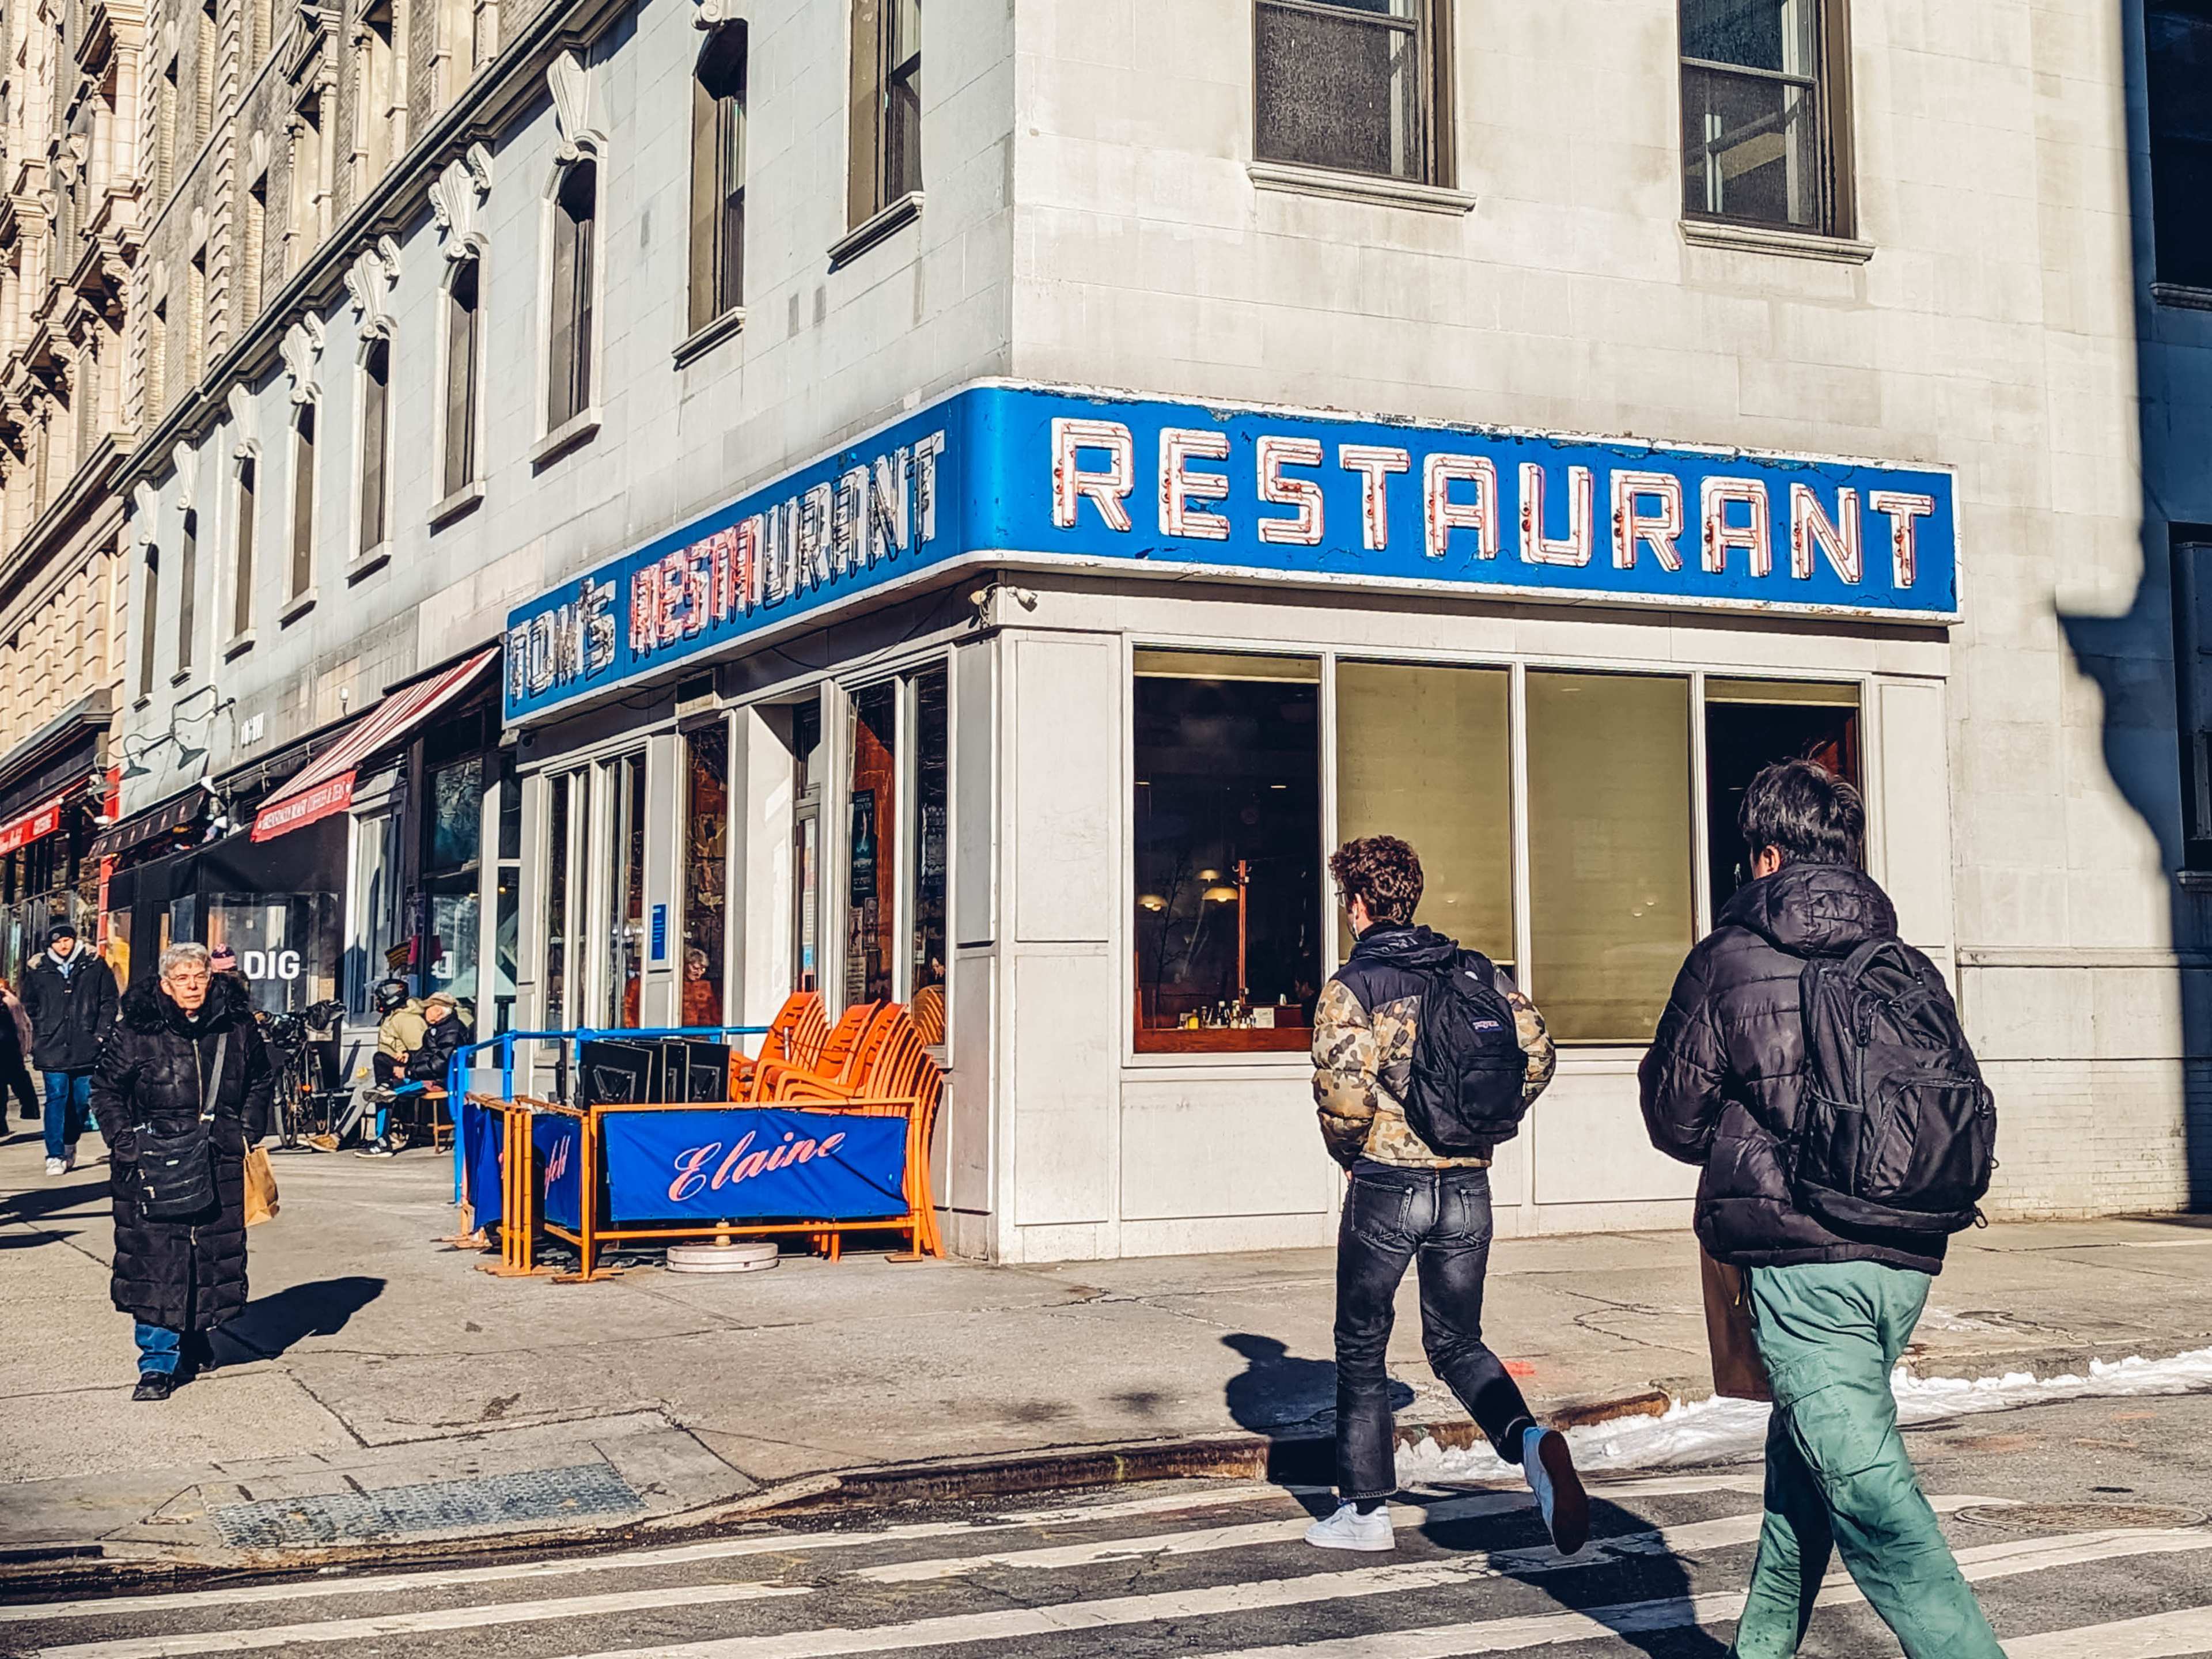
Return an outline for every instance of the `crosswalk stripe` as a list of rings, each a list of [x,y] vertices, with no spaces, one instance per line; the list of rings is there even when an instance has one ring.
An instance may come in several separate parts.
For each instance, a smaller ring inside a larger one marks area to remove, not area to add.
[[[194,1655],[252,1650],[295,1643],[350,1642],[416,1630],[450,1630],[535,1622],[812,1593],[813,1587],[751,1583],[678,1587],[520,1602],[493,1602],[419,1613],[100,1641],[40,1649],[40,1659],[183,1659]],[[851,1577],[878,1583],[914,1583],[955,1578],[987,1566],[1065,1567],[1114,1559],[1185,1554],[1297,1540],[1308,1522],[1299,1519],[1014,1552],[987,1553],[865,1569]],[[1590,1567],[1626,1556],[1690,1551],[1746,1542],[1757,1534],[1760,1516],[1752,1514],[1597,1540],[1585,1554],[1565,1559],[1548,1548],[1463,1557],[1450,1564],[1451,1576],[1461,1578],[1547,1572]],[[1431,1516],[1448,1520],[1528,1505],[1528,1494],[1485,1493],[1443,1499],[1428,1506]],[[1941,1501],[1953,1507],[1992,1500],[1956,1496]]]
[[[181,1636],[128,1638],[39,1650],[40,1659],[177,1659],[178,1656],[256,1650],[294,1644],[364,1641],[379,1638],[472,1628],[489,1624],[561,1620],[656,1609],[776,1599],[810,1595],[810,1587],[756,1583],[670,1588],[532,1602],[504,1603],[373,1616],[351,1620],[199,1632]]]
[[[597,1556],[375,1576],[313,1577],[295,1582],[157,1594],[126,1599],[92,1598],[0,1607],[0,1626],[113,1615],[121,1606],[137,1613],[236,1607],[276,1601],[450,1589],[471,1585],[659,1568],[762,1555],[809,1553],[945,1538],[981,1539],[1018,1531],[1237,1506],[1314,1489],[1265,1483],[1249,1483],[1208,1492],[1165,1494],[1108,1504],[1012,1512],[983,1522],[921,1522],[878,1530],[789,1534],[768,1534]],[[1760,1490],[1759,1470],[1732,1474],[1666,1475],[1589,1485],[1592,1497],[1601,1499]],[[1451,1495],[1421,1504],[1436,1517],[1438,1505],[1492,1504],[1498,1512],[1525,1506],[1532,1500],[1523,1490]],[[1468,1515],[1494,1511],[1469,1508],[1453,1514]]]
[[[1739,1516],[1605,1541],[1571,1559],[1545,1550],[1464,1557],[1036,1607],[945,1615],[861,1629],[838,1627],[602,1651],[587,1659],[820,1659],[930,1646],[1007,1640],[1159,1621],[1224,1615],[1466,1584],[1506,1576],[1506,1561],[1514,1577],[1606,1565],[1620,1558],[1607,1545],[1626,1541],[1634,1554],[1719,1547],[1755,1536],[1759,1516]],[[1988,1501],[1960,1496],[1943,1500],[1948,1508]]]
[[[2199,1607],[2015,1639],[2004,1644],[2008,1659],[2176,1659],[2212,1650],[2212,1607]]]
[[[1214,1650],[1193,1659],[1474,1659],[1477,1656],[1730,1621],[1740,1617],[1747,1597],[1738,1591],[1659,1599],[1583,1610],[1400,1630],[1346,1638]],[[2212,1547],[2212,1534],[2191,1530],[2110,1531],[2003,1543],[1960,1551],[1957,1556],[1964,1577],[1978,1583],[2143,1553],[2184,1552]],[[2179,1646],[2087,1646],[2040,1648],[2007,1644],[2008,1659],[2171,1659],[2196,1650]],[[1846,1574],[1831,1573],[1816,1601],[1821,1608],[1856,1604],[1865,1599]],[[2200,1638],[2205,1632],[2203,1609],[2190,1616]]]

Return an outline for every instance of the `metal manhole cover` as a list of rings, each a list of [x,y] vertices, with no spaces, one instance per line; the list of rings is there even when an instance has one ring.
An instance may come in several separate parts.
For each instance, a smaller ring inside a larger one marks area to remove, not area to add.
[[[209,1516],[227,1546],[236,1548],[270,1548],[384,1540],[416,1534],[465,1528],[477,1530],[520,1523],[631,1513],[644,1508],[643,1501],[609,1465],[602,1462],[518,1474],[301,1498],[263,1500],[211,1508]]]
[[[2113,1528],[2185,1528],[2204,1525],[2208,1516],[2202,1511],[2172,1506],[2085,1503],[2050,1503],[1976,1505],[1959,1510],[1956,1516],[1963,1521],[2025,1532],[2051,1533]]]

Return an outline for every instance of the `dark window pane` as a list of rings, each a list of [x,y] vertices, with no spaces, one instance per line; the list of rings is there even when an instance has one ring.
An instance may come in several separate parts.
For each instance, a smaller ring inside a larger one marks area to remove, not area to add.
[[[845,963],[845,1000],[848,1004],[887,1000],[891,996],[896,945],[896,687],[885,683],[853,693],[848,834],[846,845],[848,935]]]
[[[475,757],[439,769],[432,774],[430,788],[432,812],[428,867],[433,870],[450,870],[472,863],[477,859],[481,842],[483,774],[481,757]]]
[[[1139,1048],[1302,1048],[1321,979],[1318,665],[1304,659],[1139,652],[1135,687],[1134,860]]]
[[[2212,8],[2164,4],[2149,7],[2146,15],[2147,65],[2152,151],[2152,185],[2156,277],[2164,282],[2212,288]]]
[[[548,1029],[562,1029],[567,1006],[567,949],[568,927],[569,814],[572,777],[565,774],[553,778],[549,787],[547,814],[545,978],[545,1018]]]
[[[549,374],[549,426],[558,427],[586,408],[590,400],[593,230],[596,204],[596,167],[588,160],[571,166],[562,179],[555,216]]]
[[[359,548],[364,554],[386,540],[386,462],[389,435],[389,345],[382,340],[372,344],[364,364],[362,415],[362,497]]]
[[[291,592],[295,597],[306,592],[312,580],[315,483],[315,404],[301,404],[295,417]]]
[[[1810,76],[1816,73],[1817,0],[1680,0],[1680,48],[1683,57]]]
[[[159,569],[155,549],[149,547],[144,557],[140,600],[143,608],[139,690],[141,696],[151,696],[155,683],[155,648],[158,635]]]
[[[1790,82],[1685,67],[1682,73],[1686,211],[1692,214],[1813,228],[1820,223],[1822,194],[1814,94]]]
[[[946,980],[947,938],[946,928],[948,805],[948,674],[939,667],[916,677],[915,683],[915,788],[911,987],[920,1018],[923,991],[939,987],[933,1018],[923,1022],[925,1036],[932,1041],[942,1040],[942,988]]]
[[[1418,27],[1272,4],[1261,0],[1256,16],[1256,150],[1261,159],[1416,179],[1430,176],[1421,93],[1422,45]]]
[[[235,587],[234,596],[234,634],[243,635],[252,626],[258,462],[250,457],[240,461],[237,491]]]
[[[196,629],[198,514],[188,510],[182,514],[182,531],[179,544],[179,634],[178,672],[187,672],[193,665],[193,637]]]
[[[684,940],[679,1024],[688,1026],[720,1026],[723,1022],[725,932],[726,915],[728,730],[720,723],[687,734],[685,743],[687,773],[684,880]]]
[[[452,495],[474,479],[479,277],[478,264],[472,259],[463,262],[456,270],[449,288],[443,495]]]

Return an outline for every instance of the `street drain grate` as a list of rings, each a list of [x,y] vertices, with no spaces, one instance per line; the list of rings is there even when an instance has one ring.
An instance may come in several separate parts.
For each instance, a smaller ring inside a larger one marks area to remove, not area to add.
[[[2186,1528],[2204,1525],[2208,1516],[2202,1511],[2172,1506],[2083,1503],[1972,1505],[1956,1511],[1959,1520],[2022,1532],[2054,1533],[2113,1528]]]
[[[213,1508],[209,1515],[226,1546],[236,1548],[270,1548],[386,1540],[416,1534],[457,1529],[483,1529],[523,1522],[625,1514],[643,1509],[643,1501],[609,1465],[601,1462],[517,1474],[292,1498],[269,1499]]]

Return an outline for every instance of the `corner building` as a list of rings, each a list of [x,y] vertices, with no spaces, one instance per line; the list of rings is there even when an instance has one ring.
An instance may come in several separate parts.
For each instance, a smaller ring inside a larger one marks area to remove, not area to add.
[[[324,641],[317,663],[387,663],[378,690],[459,664],[497,678],[477,894],[523,1028],[766,1019],[793,987],[913,1004],[949,1067],[933,1178],[954,1249],[1012,1261],[1325,1243],[1341,1185],[1312,1127],[1307,1024],[1345,944],[1323,860],[1348,835],[1405,834],[1430,868],[1425,919],[1512,965],[1563,1043],[1559,1079],[1493,1173],[1504,1231],[1683,1224],[1694,1176],[1645,1149],[1633,1072],[1680,957],[1743,878],[1735,802],[1765,761],[1814,754],[1865,788],[1870,865],[1957,990],[2001,1103],[2001,1214],[2182,1209],[2212,1191],[2212,1120],[2203,1100],[2202,656],[2174,592],[2212,537],[2200,461],[2212,257],[2195,156],[2212,40],[2189,7],[1649,0],[1626,6],[1250,0],[1179,7],[653,1],[546,16],[511,37],[340,230],[324,278],[280,295],[251,410],[209,404],[200,453],[260,447],[270,548],[298,535],[299,409],[312,406],[313,544],[251,645],[304,687],[284,632]]]

